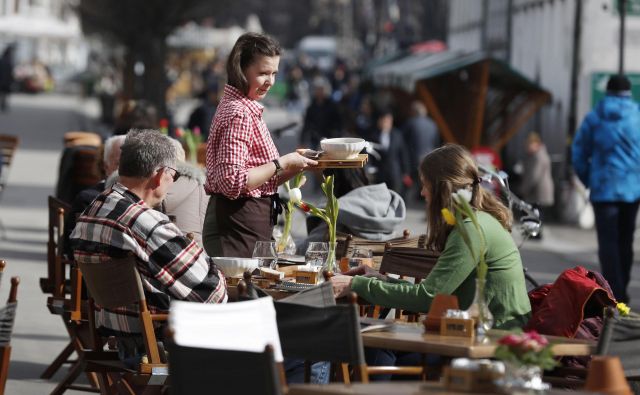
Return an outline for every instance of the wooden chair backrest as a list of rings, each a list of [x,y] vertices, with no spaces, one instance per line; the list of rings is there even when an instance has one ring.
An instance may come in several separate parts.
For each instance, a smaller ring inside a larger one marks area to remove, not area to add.
[[[416,283],[427,277],[437,262],[440,253],[422,248],[415,247],[389,246],[383,256],[379,271],[383,274],[395,274],[400,276],[401,278],[410,277],[414,278]]]
[[[0,159],[2,162],[3,173],[11,166],[17,147],[19,143],[19,138],[15,136],[9,135],[0,134]]]
[[[119,307],[132,305],[142,301],[146,305],[144,292],[134,257],[127,257],[120,259],[113,259],[107,262],[99,263],[94,263],[78,262],[78,266],[84,278],[91,298],[99,305],[105,308],[114,309]]]
[[[73,169],[71,175],[73,181],[76,185],[88,187],[94,185],[100,181],[100,174],[98,174],[98,162],[99,150],[94,148],[86,147],[88,148],[79,148],[75,151],[73,161]]]
[[[636,379],[640,378],[640,356],[637,351],[640,350],[640,315],[620,316],[615,316],[613,308],[607,308],[605,312],[605,319],[603,327],[598,343],[596,355],[605,355],[618,356],[622,364],[626,377]]]
[[[71,209],[70,205],[55,197],[49,195],[48,200],[49,215],[47,253],[48,275],[47,280],[52,288],[52,292],[56,297],[64,296],[66,273],[66,267],[67,261],[64,255],[64,230],[65,216]]]
[[[414,246],[418,245],[419,237],[411,238],[409,230],[404,230],[402,236],[384,241],[376,240],[370,240],[361,238],[348,234],[338,239],[336,250],[336,258],[339,259],[343,257],[347,257],[352,255],[355,249],[367,249],[372,251],[374,266],[375,269],[379,268],[386,248],[397,245]]]
[[[11,352],[11,342],[10,342],[14,324],[17,305],[17,292],[20,281],[20,277],[11,277],[11,286],[6,306],[1,310],[0,319],[0,394],[4,394],[9,368]],[[6,263],[4,260],[0,260],[0,270],[4,270]]]
[[[112,259],[106,262],[97,263],[77,262],[79,268],[86,285],[89,296],[89,318],[94,340],[94,345],[100,344],[95,321],[94,302],[104,308],[113,309],[120,307],[137,305],[141,330],[144,343],[148,358],[148,365],[162,365],[153,323],[155,317],[151,315],[148,309],[142,283],[137,268],[136,258],[132,256],[118,259]],[[141,363],[141,370],[145,371],[145,363]],[[166,319],[164,314],[157,319]]]

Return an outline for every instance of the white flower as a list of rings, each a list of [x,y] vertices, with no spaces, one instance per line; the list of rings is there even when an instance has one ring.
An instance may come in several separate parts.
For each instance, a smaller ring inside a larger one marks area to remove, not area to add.
[[[289,198],[290,202],[295,203],[293,204],[298,203],[302,201],[302,194],[300,188],[291,188],[289,191]]]
[[[462,201],[471,202],[472,196],[472,192],[467,189],[461,189],[456,192],[453,195],[454,200],[459,203]]]

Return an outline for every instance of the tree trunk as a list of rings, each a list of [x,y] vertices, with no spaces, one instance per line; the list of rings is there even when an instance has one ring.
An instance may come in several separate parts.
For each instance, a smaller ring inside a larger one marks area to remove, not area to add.
[[[166,92],[168,88],[168,83],[165,70],[165,66],[167,50],[166,37],[155,37],[148,41],[146,46],[141,50],[142,60],[145,67],[145,71],[142,77],[143,85],[142,97],[151,103],[157,108],[159,116],[162,118],[167,116],[166,97]]]
[[[127,47],[125,57],[125,61],[124,68],[122,77],[123,79],[122,100],[129,100],[134,98],[134,90],[135,76],[134,72],[135,58],[135,49],[132,47]]]

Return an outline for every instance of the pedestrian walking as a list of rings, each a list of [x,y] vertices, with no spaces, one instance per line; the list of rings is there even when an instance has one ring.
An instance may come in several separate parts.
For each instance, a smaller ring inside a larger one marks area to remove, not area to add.
[[[523,162],[523,178],[521,188],[521,195],[527,201],[535,205],[539,210],[541,214],[541,219],[545,218],[554,202],[554,187],[551,170],[551,160],[546,147],[542,141],[539,134],[535,132],[531,132],[527,137],[526,150]],[[542,239],[542,233],[541,231],[533,238],[538,239]]]
[[[602,273],[609,283],[617,300],[626,303],[630,300],[627,292],[633,260],[633,243],[636,219],[640,198],[640,111],[637,103],[631,98],[631,85],[629,79],[622,75],[614,75],[608,81],[606,95],[584,119],[572,145],[572,158],[573,166],[582,183],[590,190],[590,199],[593,205],[598,239],[598,253]]]
[[[14,67],[14,56],[15,46],[10,43],[5,49],[0,59],[0,111],[5,112],[8,110],[8,97],[12,89],[14,81],[13,69]]]
[[[439,135],[437,126],[434,121],[427,116],[427,111],[423,103],[416,100],[411,103],[411,107],[410,116],[403,126],[403,131],[404,137],[409,154],[409,161],[410,175],[413,180],[419,180],[418,170],[420,162],[424,156],[439,146]]]

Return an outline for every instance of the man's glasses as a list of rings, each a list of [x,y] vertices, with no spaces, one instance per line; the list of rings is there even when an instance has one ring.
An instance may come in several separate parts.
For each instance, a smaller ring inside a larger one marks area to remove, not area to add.
[[[174,171],[174,175],[172,176],[173,180],[173,182],[175,182],[179,179],[181,175],[177,170],[173,168],[168,166],[163,166],[166,168],[170,169]]]

